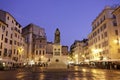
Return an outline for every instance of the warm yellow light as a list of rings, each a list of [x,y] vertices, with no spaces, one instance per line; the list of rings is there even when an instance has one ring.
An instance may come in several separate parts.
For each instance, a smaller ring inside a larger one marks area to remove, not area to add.
[[[26,64],[27,63],[22,64],[25,66]]]
[[[87,60],[86,58],[85,62],[89,62],[88,58]]]
[[[31,66],[35,64],[35,63],[32,59],[30,62]]]
[[[118,40],[114,40],[114,43],[118,43]]]
[[[3,61],[3,65],[5,68],[5,63]]]
[[[92,49],[93,54],[94,53],[98,53],[102,51],[102,49]]]
[[[82,55],[83,58],[86,56]]]
[[[119,38],[118,40],[117,38],[115,41],[114,39],[114,43],[119,44],[120,42]]]
[[[79,56],[76,54],[75,57],[76,58]]]
[[[22,54],[23,50],[24,50],[23,47],[19,47],[18,50],[19,54]]]
[[[100,60],[100,58],[96,57],[97,58],[93,58],[96,60]]]
[[[42,59],[44,56],[41,56]]]
[[[103,60],[107,60],[106,56],[105,58],[104,56]]]
[[[84,72],[88,71],[86,69],[82,69],[83,73]]]

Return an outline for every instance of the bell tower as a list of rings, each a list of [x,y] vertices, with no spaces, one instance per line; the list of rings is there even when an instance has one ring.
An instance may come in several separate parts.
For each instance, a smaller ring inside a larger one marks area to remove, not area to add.
[[[62,45],[60,43],[60,32],[58,28],[57,28],[54,34],[54,38],[53,51],[53,56],[50,61],[48,67],[51,68],[67,68],[67,66],[65,62],[66,61],[66,57],[63,57],[62,54]]]
[[[55,32],[55,37],[54,35],[55,39],[54,37],[54,43],[56,44],[60,44],[60,32],[58,28],[57,28]]]
[[[62,53],[61,48],[62,50],[60,43],[60,32],[58,28],[57,28],[54,34],[54,39],[53,52],[53,56],[61,56],[61,51]]]

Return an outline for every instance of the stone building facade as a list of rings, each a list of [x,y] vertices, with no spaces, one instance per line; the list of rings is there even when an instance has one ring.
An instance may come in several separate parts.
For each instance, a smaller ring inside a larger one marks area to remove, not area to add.
[[[25,39],[25,41],[27,44],[27,58],[28,62],[27,60],[28,64],[30,64],[34,62],[39,63],[37,62],[41,60],[41,56],[46,54],[46,46],[47,42],[46,35],[44,28],[42,28],[36,25],[31,23],[31,24],[28,25],[22,29],[23,33],[22,33]]]
[[[111,13],[117,8],[115,7],[108,7],[110,6],[106,7],[105,8],[97,17],[92,23],[92,32],[88,35],[89,43],[90,57],[90,61],[112,61],[119,60],[120,58],[120,48],[118,44],[119,40],[119,35],[120,35],[119,31],[120,27],[118,26],[116,26],[120,23],[116,21],[116,16]]]
[[[2,51],[1,54],[2,52],[2,57],[1,57],[3,61],[3,63],[4,61],[6,65],[9,64],[9,66],[13,66],[14,62],[16,64],[20,64],[24,63],[26,58],[25,55],[26,55],[25,50],[25,45],[26,45],[24,41],[24,38],[22,36],[22,27],[15,19],[11,14],[5,11],[1,10],[0,11],[0,19],[4,24],[5,22],[4,26],[1,26],[0,28],[2,31],[0,35],[1,35],[1,38],[0,43],[2,47]]]

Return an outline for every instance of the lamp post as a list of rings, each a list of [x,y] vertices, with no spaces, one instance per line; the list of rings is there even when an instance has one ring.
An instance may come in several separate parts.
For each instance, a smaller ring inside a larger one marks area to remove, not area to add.
[[[20,55],[19,61],[21,62],[22,58],[23,51],[24,51],[23,47],[22,46],[18,48],[18,51]]]

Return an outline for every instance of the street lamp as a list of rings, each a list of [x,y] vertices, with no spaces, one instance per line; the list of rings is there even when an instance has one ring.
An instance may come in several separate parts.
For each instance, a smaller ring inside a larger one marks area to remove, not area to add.
[[[20,55],[22,54],[24,50],[22,46],[18,48],[18,51]]]
[[[21,60],[22,56],[24,50],[22,46],[20,47],[18,47],[18,51],[20,55],[19,61],[20,60],[21,62],[22,58]]]

